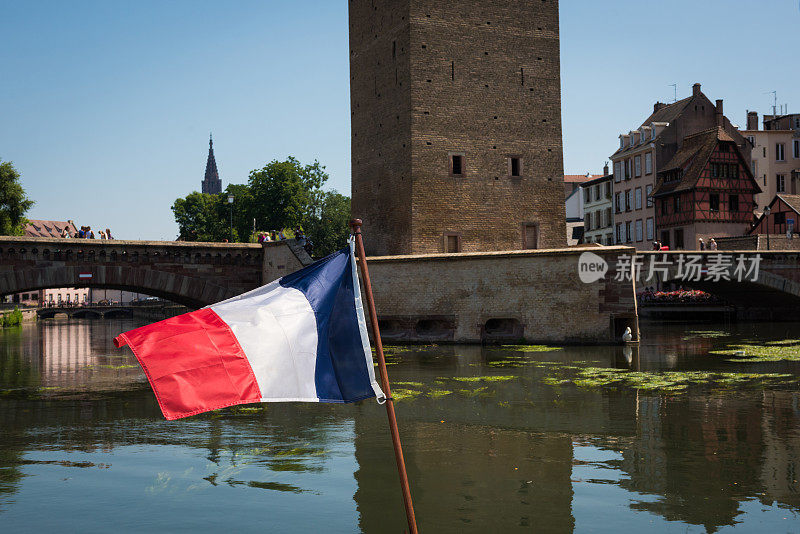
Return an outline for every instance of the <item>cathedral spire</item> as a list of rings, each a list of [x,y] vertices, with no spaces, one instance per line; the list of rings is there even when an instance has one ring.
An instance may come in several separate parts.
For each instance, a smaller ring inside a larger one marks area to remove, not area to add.
[[[201,189],[202,193],[213,194],[217,194],[221,192],[221,180],[219,177],[218,171],[213,149],[213,138],[210,132],[209,141],[209,149],[205,173],[204,179],[201,183]]]

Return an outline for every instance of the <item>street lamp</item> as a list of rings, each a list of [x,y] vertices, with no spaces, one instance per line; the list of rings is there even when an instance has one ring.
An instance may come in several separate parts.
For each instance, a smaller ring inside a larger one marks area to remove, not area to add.
[[[229,193],[228,198],[228,202],[230,210],[230,242],[233,242],[233,230],[232,211],[232,207],[234,200],[234,195]]]
[[[769,225],[769,215],[771,210],[769,206],[768,206],[764,208],[764,219],[766,223],[767,243],[767,250],[770,250],[770,246]]]

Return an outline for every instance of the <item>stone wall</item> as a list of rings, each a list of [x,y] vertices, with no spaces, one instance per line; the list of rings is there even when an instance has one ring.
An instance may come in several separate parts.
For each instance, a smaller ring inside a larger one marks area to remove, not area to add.
[[[715,237],[719,250],[767,250],[767,236],[763,234],[732,237]],[[784,250],[789,251],[793,251],[800,250],[800,238],[796,237],[789,239],[785,235],[782,234],[778,235],[769,235],[769,250],[778,251]]]
[[[601,281],[585,284],[578,277],[578,258],[585,249],[497,252],[378,257],[368,259],[382,336],[385,341],[452,342],[496,342],[525,340],[558,343],[605,343],[618,341],[626,325],[638,332],[633,282],[617,282],[613,280],[618,255],[623,252],[629,254],[633,249],[626,247],[597,247],[590,251],[608,261],[610,273]]]

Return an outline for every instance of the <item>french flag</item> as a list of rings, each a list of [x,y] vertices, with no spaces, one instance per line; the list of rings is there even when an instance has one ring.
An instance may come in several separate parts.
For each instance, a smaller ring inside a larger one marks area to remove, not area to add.
[[[172,420],[234,405],[259,402],[289,401],[345,403],[373,397],[386,398],[376,380],[360,292],[352,237],[349,246],[298,271],[244,294],[207,307],[120,334],[113,340],[117,347],[128,345],[144,370],[166,419]]]

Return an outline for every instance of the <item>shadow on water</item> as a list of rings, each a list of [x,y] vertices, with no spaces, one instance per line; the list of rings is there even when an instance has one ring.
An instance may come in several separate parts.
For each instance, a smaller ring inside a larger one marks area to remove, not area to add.
[[[798,325],[662,326],[644,324],[642,347],[487,347],[465,346],[391,347],[387,351],[408,468],[421,531],[433,532],[567,532],[585,530],[635,532],[677,524],[690,531],[722,532],[735,525],[753,530],[795,530],[798,506],[797,462],[800,455],[798,388],[799,361],[740,362],[715,352],[740,343],[784,345]],[[74,528],[131,530],[177,528],[259,530],[266,516],[278,531],[374,532],[405,524],[384,411],[371,400],[352,406],[285,404],[244,406],[173,422],[163,420],[153,397],[127,354],[110,347],[112,335],[138,325],[123,320],[93,327],[79,321],[35,326],[0,336],[0,520],[10,528],[38,530],[57,528],[68,515]],[[47,514],[36,514],[42,502],[49,502]]]

